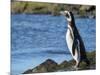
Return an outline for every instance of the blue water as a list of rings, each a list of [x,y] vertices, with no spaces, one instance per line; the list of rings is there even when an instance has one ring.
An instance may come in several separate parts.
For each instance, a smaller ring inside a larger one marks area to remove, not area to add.
[[[12,39],[11,44],[11,63],[11,72],[13,75],[15,74],[19,74],[23,72],[28,69],[32,68],[36,66],[47,59],[52,59],[59,63],[60,63],[65,60],[69,60],[72,59],[72,58],[67,47],[65,39],[66,29],[67,31],[67,23],[64,16],[60,16],[44,15],[29,15],[22,14],[18,15],[12,15],[11,18],[11,34]],[[95,19],[81,18],[75,18],[76,24],[77,27],[80,32],[81,35],[84,41],[85,46],[87,51],[91,51],[96,50],[96,21]]]

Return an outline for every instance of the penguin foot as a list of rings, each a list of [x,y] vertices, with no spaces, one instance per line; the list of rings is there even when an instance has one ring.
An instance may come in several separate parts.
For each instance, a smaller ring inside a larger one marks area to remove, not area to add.
[[[79,67],[75,66],[73,66],[73,68],[75,71],[79,70]]]

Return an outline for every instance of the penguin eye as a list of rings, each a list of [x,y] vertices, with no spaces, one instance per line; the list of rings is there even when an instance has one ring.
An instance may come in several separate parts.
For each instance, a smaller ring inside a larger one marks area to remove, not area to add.
[[[69,16],[70,15],[66,14],[66,17],[69,18]]]

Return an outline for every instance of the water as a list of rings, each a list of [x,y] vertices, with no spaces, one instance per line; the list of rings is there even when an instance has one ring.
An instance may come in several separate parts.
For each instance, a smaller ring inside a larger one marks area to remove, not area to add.
[[[72,58],[67,47],[65,39],[65,36],[67,28],[67,23],[64,17],[62,16],[43,15],[29,15],[21,14],[19,15],[12,15],[11,18],[11,31],[12,37],[11,46],[12,44],[11,51],[11,55],[12,57],[11,62],[12,60],[11,67],[11,73],[14,75],[19,74],[23,72],[28,69],[32,68],[38,65],[42,62],[49,58],[50,59],[52,59],[59,63],[60,63],[65,60],[69,60],[72,59]],[[80,32],[81,35],[84,41],[85,45],[87,51],[91,51],[96,50],[96,42],[95,40],[96,36],[95,37],[96,29],[96,21],[95,19],[81,18],[75,18],[76,24],[77,27]]]

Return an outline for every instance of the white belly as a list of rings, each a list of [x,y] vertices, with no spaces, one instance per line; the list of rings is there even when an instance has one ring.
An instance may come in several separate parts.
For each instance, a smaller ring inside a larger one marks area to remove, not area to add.
[[[68,28],[66,36],[67,45],[72,55],[72,50],[73,40],[71,36],[70,35],[70,30]]]

